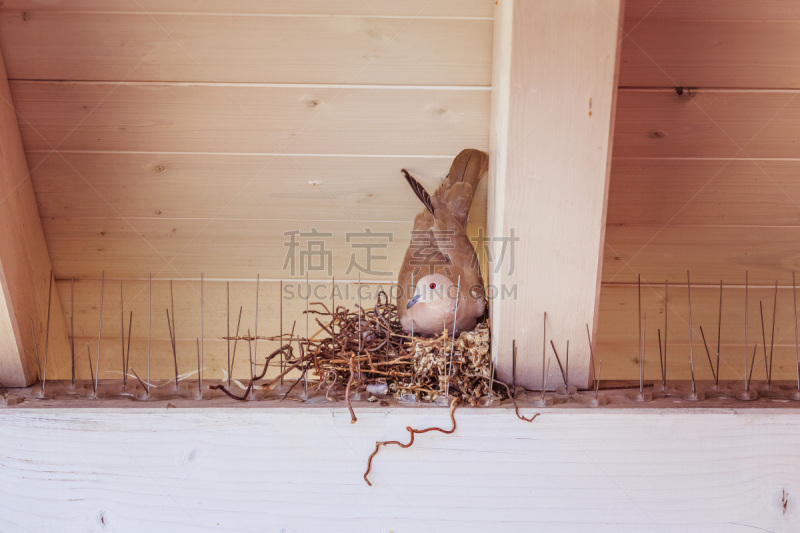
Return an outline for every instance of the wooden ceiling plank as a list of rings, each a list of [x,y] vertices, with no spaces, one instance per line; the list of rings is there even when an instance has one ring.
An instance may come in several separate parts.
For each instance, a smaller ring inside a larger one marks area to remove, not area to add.
[[[451,155],[466,147],[488,149],[489,92],[465,90],[398,90],[330,88],[231,87],[84,83],[12,82],[12,91],[21,120],[21,132],[27,150],[49,150],[56,146],[63,150],[224,152],[399,155]]]
[[[614,145],[614,157],[671,157],[690,158],[694,157],[745,158],[800,158],[800,143],[795,142],[796,125],[800,120],[800,91],[686,91],[679,95],[673,90],[619,90]]]
[[[491,20],[406,19],[319,17],[270,17],[33,12],[0,12],[0,44],[7,58],[7,67],[10,80],[183,81],[251,83],[367,84],[396,85],[489,86],[491,70]]]
[[[467,17],[492,18],[492,4],[483,0],[408,0],[401,2],[390,0],[371,0],[367,2],[359,0],[345,0],[334,2],[327,0],[295,0],[288,2],[281,0],[175,0],[168,2],[161,0],[49,0],[45,2],[33,0],[6,0],[2,5],[3,10],[86,12],[103,12],[158,13],[169,12],[178,13],[276,15],[320,15],[406,17],[442,17],[446,18]]]
[[[53,154],[35,152],[28,155],[36,197],[42,217],[74,218],[79,217],[104,218],[120,216],[139,218],[229,218],[271,221],[282,219],[318,221],[341,220],[410,221],[420,209],[421,205],[399,170],[406,167],[429,190],[434,190],[445,176],[451,163],[450,158],[354,157],[253,156],[85,153]],[[486,180],[482,180],[471,221],[485,221],[485,214]]]

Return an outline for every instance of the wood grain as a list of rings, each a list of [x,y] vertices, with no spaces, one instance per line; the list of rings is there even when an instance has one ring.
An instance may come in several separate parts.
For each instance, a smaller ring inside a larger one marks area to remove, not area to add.
[[[641,157],[705,157],[800,158],[800,145],[795,140],[793,127],[800,119],[800,99],[797,91],[689,91],[680,96],[673,90],[620,90],[614,140],[614,156]]]
[[[369,17],[369,6],[364,4],[364,17],[284,17],[186,14],[164,15],[125,13],[88,13],[11,11],[0,13],[0,45],[8,58],[9,78],[30,80],[171,81],[420,85],[489,85],[491,46],[491,20]]]
[[[637,20],[710,20],[714,21],[723,20],[743,20],[754,21],[795,20],[800,18],[800,9],[797,3],[792,0],[765,0],[757,4],[744,0],[729,0],[725,3],[705,2],[698,2],[691,0],[673,0],[666,2],[655,0],[626,0],[625,11],[626,23]]]
[[[35,382],[38,373],[35,355],[37,345],[43,365],[46,344],[49,354],[63,352],[67,345],[63,315],[58,312],[60,306],[58,295],[54,293],[51,305],[52,313],[48,313],[51,264],[28,172],[16,117],[3,64],[0,56],[0,178],[0,271],[0,382],[5,386],[24,386]],[[49,343],[47,339],[48,314],[52,315],[49,322]],[[32,328],[36,330],[36,347],[34,343]]]
[[[232,218],[270,221],[275,219],[318,221],[358,219],[362,220],[411,221],[422,206],[403,179],[400,169],[407,168],[429,190],[434,190],[449,170],[450,158],[354,157],[227,156],[219,154],[99,153],[66,153],[30,152],[28,156],[39,209],[43,217],[74,217],[105,218],[119,216],[138,218]],[[471,221],[485,221],[486,179],[480,184]]]
[[[266,523],[290,531],[422,531],[453,532],[485,531],[499,526],[508,531],[545,530],[559,532],[586,530],[606,532],[747,530],[792,531],[800,521],[795,499],[800,466],[794,446],[800,431],[796,410],[644,410],[556,412],[548,409],[532,424],[520,423],[508,409],[458,409],[455,435],[425,434],[410,449],[383,448],[374,461],[369,488],[362,479],[367,457],[378,439],[407,439],[406,427],[446,426],[445,409],[360,409],[358,424],[352,425],[345,407],[311,409],[176,409],[6,410],[0,450],[6,465],[0,503],[6,529],[81,531],[101,528],[242,531],[263,529]],[[447,491],[419,481],[424,478],[452,480]],[[259,464],[261,475],[253,476],[253,464]],[[575,511],[576,492],[580,497],[580,511]],[[560,481],[542,484],[541,476]]]
[[[793,17],[767,21],[768,14],[761,12],[752,20],[721,20],[663,19],[650,15],[643,20],[633,19],[626,20],[626,37],[623,43],[621,74],[619,84],[625,86],[666,87],[800,88],[800,77],[797,73],[800,66],[800,60],[794,52],[800,45],[800,10],[794,8]]]
[[[33,0],[6,0],[2,5],[3,10],[55,11],[74,12],[85,11],[147,13],[181,13],[273,15],[317,15],[405,17],[443,17],[447,18],[470,17],[492,18],[492,4],[483,0],[410,0],[400,3],[389,0],[373,0],[368,3],[352,0],[333,2],[325,0],[296,0],[290,3],[279,0],[205,0],[198,2],[194,0],[172,0],[167,3],[159,0],[50,0],[43,2]]]
[[[609,194],[608,225],[663,225],[668,223],[715,226],[776,226],[795,227],[800,225],[800,186],[796,178],[800,170],[800,161],[701,160],[693,159],[672,160],[654,159],[637,160],[617,159],[613,162]]]
[[[45,220],[44,224],[57,278],[90,276],[96,277],[103,269],[110,278],[141,278],[151,271],[155,277],[185,277],[198,278],[201,271],[209,278],[254,278],[259,272],[268,277],[291,272],[292,259],[296,267],[294,276],[305,275],[300,269],[301,257],[320,257],[299,255],[301,251],[308,252],[310,243],[325,241],[320,253],[331,252],[330,261],[312,265],[311,274],[328,278],[327,265],[331,265],[333,275],[343,276],[353,260],[366,268],[367,250],[351,246],[360,242],[377,246],[372,251],[375,258],[372,271],[392,272],[407,247],[411,223],[341,222],[310,223],[301,221],[271,221],[179,219],[169,220],[126,220],[118,219],[69,219]],[[292,250],[286,243],[292,240],[285,232],[299,231],[310,236],[298,236],[298,246]],[[347,233],[365,235],[365,227],[376,235],[367,238],[353,237],[347,243]],[[289,263],[284,271],[288,251],[292,252]],[[323,235],[311,236],[314,227]],[[381,280],[391,276],[372,274]]]
[[[489,91],[449,90],[392,90],[345,88],[216,87],[199,85],[88,83],[13,82],[12,89],[26,150],[49,150],[55,147],[66,150],[190,152],[360,154],[383,155],[451,155],[468,146],[485,150],[488,144]]]
[[[720,227],[675,225],[663,227],[657,226],[608,226],[605,253],[604,282],[635,282],[637,273],[641,273],[644,277],[674,281],[685,281],[687,268],[691,271],[693,281],[700,283],[718,283],[720,279],[737,281],[743,285],[746,269],[753,283],[772,284],[777,278],[781,284],[790,283],[792,270],[800,270],[800,252],[796,245],[800,236],[800,229],[795,227],[758,227],[740,226]]]
[[[489,234],[500,237],[518,236],[512,268],[509,261],[495,270],[490,282],[494,287],[519,288],[516,296],[495,299],[492,307],[493,347],[500,379],[511,381],[512,359],[511,342],[515,339],[521,354],[517,362],[517,383],[532,389],[541,389],[543,373],[538,352],[543,343],[542,332],[543,315],[547,312],[547,339],[585,339],[587,323],[594,330],[598,300],[608,176],[613,128],[621,3],[613,0],[587,5],[583,2],[560,2],[514,3],[512,7],[498,7],[498,16],[508,20],[497,22],[498,47],[506,56],[495,57],[496,66],[508,70],[496,74],[492,144],[493,176],[490,192]],[[590,372],[587,351],[574,357],[571,378],[578,387],[588,385]],[[500,258],[501,242],[496,242],[495,257]]]

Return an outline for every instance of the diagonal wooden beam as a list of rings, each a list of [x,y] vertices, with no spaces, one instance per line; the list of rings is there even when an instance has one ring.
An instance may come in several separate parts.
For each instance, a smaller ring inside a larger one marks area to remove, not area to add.
[[[40,356],[44,356],[47,322],[48,289],[51,265],[20,135],[17,117],[12,101],[4,65],[0,57],[0,384],[9,387],[27,386],[35,382],[38,376],[31,321],[34,325]],[[69,358],[69,346],[63,313],[54,284],[52,296],[50,318],[48,375],[53,375]]]
[[[548,388],[564,384],[550,345],[552,339],[563,362],[566,343],[570,341],[570,384],[585,388],[590,378],[586,324],[596,330],[614,112],[618,70],[623,0],[498,0],[495,10],[495,40],[492,107],[491,155],[488,225],[492,243],[490,282],[495,298],[491,306],[493,345],[500,379],[511,381],[511,346],[514,338],[518,347],[516,384],[535,389],[541,389],[543,339],[551,371]],[[547,312],[547,336],[542,338],[543,313]]]

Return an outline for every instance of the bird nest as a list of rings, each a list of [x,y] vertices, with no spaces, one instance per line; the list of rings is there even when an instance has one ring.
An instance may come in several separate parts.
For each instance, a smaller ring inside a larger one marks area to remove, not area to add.
[[[315,320],[326,336],[319,339],[307,339],[302,357],[309,359],[320,380],[319,387],[325,390],[329,398],[343,389],[347,399],[354,391],[366,391],[372,401],[391,395],[397,400],[431,402],[442,396],[455,397],[468,404],[477,405],[481,398],[487,396],[492,384],[492,369],[490,353],[490,331],[487,322],[479,323],[473,331],[462,332],[454,341],[447,331],[434,338],[412,337],[403,331],[395,305],[390,302],[386,294],[381,291],[373,308],[350,310],[342,306],[332,310],[322,303],[316,303],[308,312],[316,315]]]

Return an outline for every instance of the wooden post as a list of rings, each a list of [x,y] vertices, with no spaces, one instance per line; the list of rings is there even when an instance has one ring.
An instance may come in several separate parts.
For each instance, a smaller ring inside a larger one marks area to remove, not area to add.
[[[570,378],[572,386],[587,387],[590,377],[586,323],[596,330],[617,77],[621,36],[622,0],[546,0],[528,1],[498,0],[495,9],[495,41],[493,81],[488,225],[491,242],[490,287],[494,355],[497,359],[499,378],[510,383],[512,338],[518,346],[517,385],[539,390],[542,385],[541,355],[543,314],[547,311],[547,357],[552,357],[548,341],[564,346],[568,339],[573,347]],[[548,380],[553,387],[562,385],[560,375]]]
[[[4,64],[0,56],[0,158],[0,384],[9,387],[31,385],[38,378],[33,337],[30,324],[32,318],[40,343],[39,350],[43,357],[47,313],[49,278],[51,266],[19,130],[17,118],[12,101]],[[54,283],[51,306],[48,374],[53,375],[65,371],[70,360],[68,338],[63,314]]]

